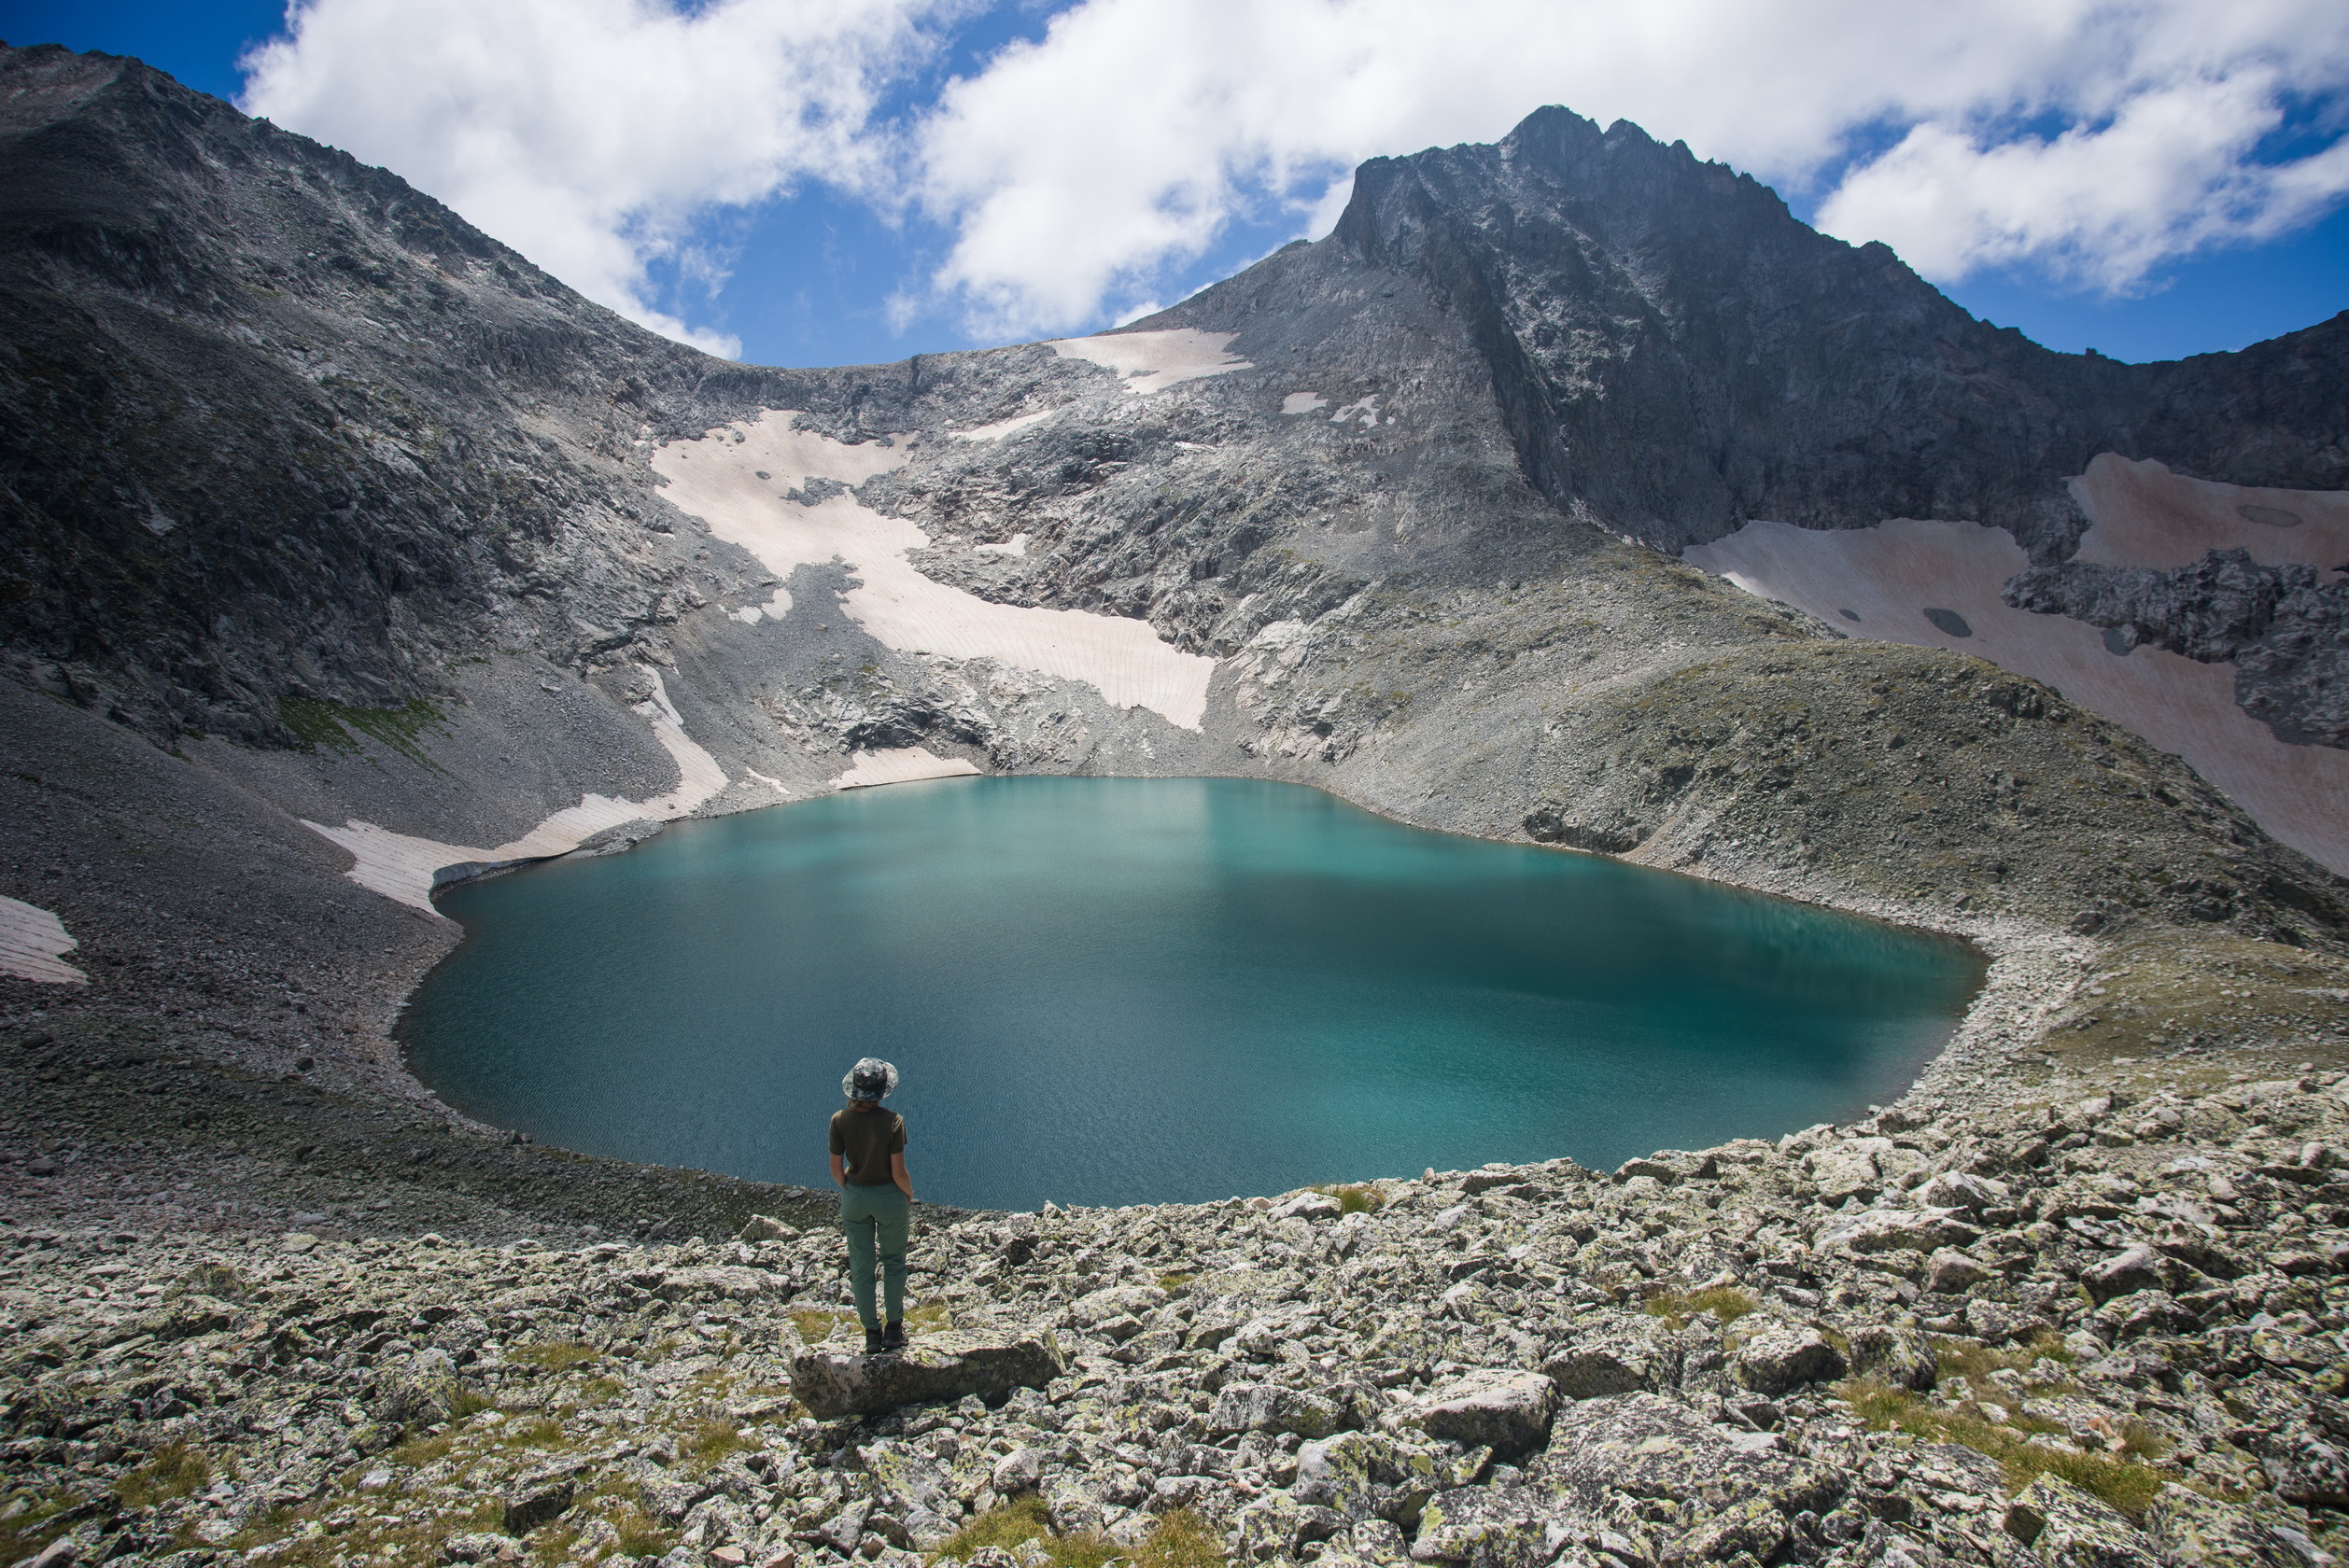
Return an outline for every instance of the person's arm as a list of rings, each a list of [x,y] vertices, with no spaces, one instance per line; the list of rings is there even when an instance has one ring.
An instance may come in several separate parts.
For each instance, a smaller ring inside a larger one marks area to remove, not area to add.
[[[843,1156],[835,1152],[830,1157],[831,1173],[837,1186],[844,1187],[846,1183],[845,1167]]]
[[[913,1188],[903,1151],[892,1154],[892,1173],[894,1183],[911,1202],[914,1197]]]

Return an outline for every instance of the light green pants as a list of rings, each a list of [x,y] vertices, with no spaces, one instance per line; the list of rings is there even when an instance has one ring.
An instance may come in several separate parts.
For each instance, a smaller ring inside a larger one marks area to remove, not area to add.
[[[869,1333],[883,1325],[874,1313],[877,1255],[881,1276],[887,1323],[903,1322],[910,1207],[908,1198],[896,1184],[867,1185],[844,1184],[840,1215],[848,1250],[852,1296],[862,1326]]]

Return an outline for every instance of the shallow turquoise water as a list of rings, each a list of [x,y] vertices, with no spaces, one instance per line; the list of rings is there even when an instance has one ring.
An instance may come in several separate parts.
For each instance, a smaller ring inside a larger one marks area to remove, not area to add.
[[[811,1185],[827,1183],[823,1129],[849,1062],[871,1053],[899,1065],[917,1193],[935,1201],[993,1207],[1188,1200],[1561,1155],[1609,1167],[1636,1153],[1781,1133],[1895,1097],[1950,1033],[1983,970],[1957,943],[1600,859],[1404,828],[1304,787],[1231,779],[947,779],[866,790],[673,828],[626,856],[551,864],[453,889],[440,901],[469,935],[414,998],[403,1027],[412,1067],[447,1099],[475,1115],[574,1149]]]

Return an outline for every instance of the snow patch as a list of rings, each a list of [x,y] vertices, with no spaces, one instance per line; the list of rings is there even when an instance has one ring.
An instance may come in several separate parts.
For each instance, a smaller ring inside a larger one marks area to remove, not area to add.
[[[62,955],[76,949],[78,945],[54,912],[0,895],[0,973],[37,982],[73,984],[86,983],[88,977],[81,970],[62,961]]]
[[[1200,729],[1216,661],[1169,646],[1145,621],[1086,612],[1001,605],[926,577],[907,558],[932,542],[911,521],[883,516],[846,494],[833,494],[811,505],[783,498],[813,477],[857,484],[907,460],[900,449],[844,444],[791,427],[796,413],[771,410],[755,422],[724,427],[696,441],[670,442],[653,454],[653,469],[668,481],[666,497],[707,525],[715,537],[742,547],[780,579],[800,566],[840,561],[862,581],[841,598],[846,614],[887,648],[963,660],[988,658],[1024,670],[1093,685],[1113,707],[1148,707],[1182,728]]]
[[[939,758],[919,746],[915,747],[853,752],[851,768],[830,781],[836,791],[958,776],[982,776],[982,770],[962,758]]]
[[[1337,410],[1331,415],[1332,422],[1340,423],[1356,422],[1365,428],[1380,424],[1379,395],[1372,394]]]
[[[1723,539],[1685,550],[1683,558],[1757,595],[1791,604],[1853,637],[1972,653],[2054,687],[2069,700],[2133,730],[2154,745],[2179,756],[2231,797],[2271,834],[2338,872],[2349,873],[2349,750],[2286,744],[2235,704],[2233,666],[2202,664],[2145,645],[2119,658],[2106,648],[2101,629],[2069,617],[2019,610],[2004,604],[2000,589],[2029,564],[2026,554],[2004,529],[1961,522],[1894,520],[1867,529],[1808,530],[1776,522],[1753,522]]]
[[[975,551],[998,553],[1013,557],[1021,557],[1025,555],[1031,534],[1020,531],[1005,541],[980,543],[972,547]]]
[[[2297,563],[2317,567],[2319,582],[2333,582],[2349,558],[2349,492],[2321,492],[2241,486],[2175,475],[2157,460],[2131,460],[2109,452],[2096,456],[2068,486],[2092,523],[2075,558],[2083,563],[2168,569],[2194,565],[2212,550],[2246,549],[2256,562],[2272,567]]]
[[[1285,396],[1280,411],[1283,415],[1294,415],[1305,413],[1329,406],[1328,401],[1315,391],[1297,391]]]
[[[396,833],[356,819],[336,829],[304,819],[302,824],[351,853],[355,862],[344,875],[359,885],[439,918],[429,895],[437,885],[488,870],[566,854],[598,833],[640,819],[664,821],[684,817],[728,786],[727,777],[713,758],[687,735],[658,672],[648,668],[653,695],[633,707],[680,768],[680,783],[668,793],[640,802],[585,793],[579,805],[553,814],[518,839],[488,849],[461,846]]]
[[[1138,395],[1151,395],[1181,383],[1252,368],[1252,362],[1229,355],[1225,348],[1237,333],[1209,333],[1189,328],[1160,331],[1128,333],[1051,341],[1048,344],[1061,357],[1084,359],[1124,375],[1126,390]]]

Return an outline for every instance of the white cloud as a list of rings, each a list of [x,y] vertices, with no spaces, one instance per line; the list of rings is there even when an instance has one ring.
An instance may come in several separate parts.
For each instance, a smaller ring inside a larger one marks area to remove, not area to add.
[[[1326,232],[1357,161],[1435,144],[1495,139],[1535,105],[1558,102],[1606,123],[1619,117],[1793,189],[1823,193],[1822,220],[1846,239],[1885,239],[1927,274],[1953,281],[1980,267],[2025,260],[2106,288],[2128,288],[2164,260],[2207,246],[2266,238],[2315,215],[2349,190],[2349,151],[2338,141],[2298,161],[2271,167],[2254,157],[2292,105],[2315,104],[2337,133],[2349,87],[2349,8],[2330,0],[1992,0],[1931,7],[1835,0],[1760,7],[1744,0],[1083,0],[1034,44],[1016,46],[948,91],[921,131],[921,199],[956,234],[935,285],[991,332],[1061,330],[1122,314],[1242,219],[1289,209],[1300,231]],[[1852,162],[1890,132],[1891,150]]]
[[[650,268],[710,282],[724,267],[691,245],[698,220],[821,179],[896,217],[914,207],[943,224],[949,245],[927,292],[899,288],[883,308],[896,328],[943,304],[986,336],[1063,331],[1130,317],[1245,224],[1325,233],[1361,159],[1498,136],[1538,105],[1559,103],[1605,123],[1622,117],[1817,202],[1823,224],[1848,240],[1884,239],[1930,276],[1950,283],[1979,268],[2024,263],[2088,286],[2125,291],[2182,254],[2270,238],[2325,211],[2349,189],[2349,6],[2327,0],[1977,0],[1963,5],[1790,0],[1076,0],[1035,43],[1015,45],[894,121],[877,118],[882,96],[935,57],[935,36],[982,0],[295,0],[288,35],[251,59],[246,106],[393,168],[588,294],[674,336],[734,351],[654,308]],[[2262,154],[2289,114],[2304,145],[2292,161]]]
[[[394,170],[589,296],[658,330],[723,355],[739,352],[735,340],[690,328],[649,304],[648,267],[665,259],[708,274],[711,265],[687,245],[692,221],[713,205],[756,203],[812,175],[851,189],[868,188],[878,172],[870,120],[878,92],[927,52],[923,23],[952,9],[944,0],[722,0],[682,13],[658,0],[295,0],[286,35],[248,57],[243,107]]]

